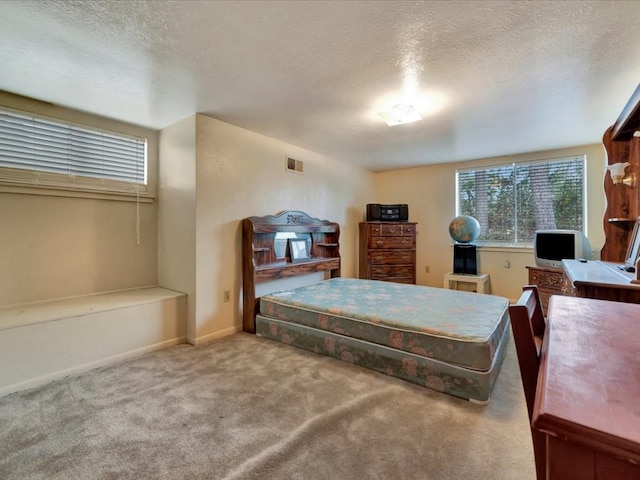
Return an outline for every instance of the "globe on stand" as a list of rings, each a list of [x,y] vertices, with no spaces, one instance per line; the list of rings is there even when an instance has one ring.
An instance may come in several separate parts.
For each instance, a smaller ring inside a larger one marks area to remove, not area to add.
[[[454,218],[449,225],[449,233],[453,240],[460,243],[470,243],[476,240],[480,234],[481,229],[479,221],[472,216],[462,215]]]
[[[453,273],[464,274],[477,275],[477,260],[476,247],[470,243],[479,237],[481,229],[478,220],[473,217],[466,215],[462,215],[454,218],[449,225],[449,234],[456,243],[454,245],[454,258]]]

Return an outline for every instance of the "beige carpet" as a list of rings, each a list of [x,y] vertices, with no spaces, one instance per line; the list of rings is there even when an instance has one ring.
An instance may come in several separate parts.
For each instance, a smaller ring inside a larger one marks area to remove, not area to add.
[[[199,347],[181,345],[55,382],[43,387],[0,398],[0,479],[137,479],[154,478],[183,479],[501,479],[526,480],[535,478],[530,435],[513,342],[509,344],[507,355],[489,406],[482,407],[371,371],[242,333]]]

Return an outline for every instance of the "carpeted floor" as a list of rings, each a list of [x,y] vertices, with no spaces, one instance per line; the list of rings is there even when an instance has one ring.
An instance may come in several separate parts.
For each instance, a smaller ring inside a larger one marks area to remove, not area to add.
[[[533,480],[535,475],[528,419],[512,341],[489,406],[479,406],[384,375],[244,333],[240,333],[199,347],[180,345],[23,392],[0,398],[0,478],[5,479],[302,479],[457,479]]]

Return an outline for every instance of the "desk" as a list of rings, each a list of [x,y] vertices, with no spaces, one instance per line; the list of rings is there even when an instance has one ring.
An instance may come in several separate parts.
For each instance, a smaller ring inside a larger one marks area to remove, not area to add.
[[[573,286],[575,295],[581,297],[632,303],[640,303],[640,284],[630,283],[635,277],[635,273],[626,272],[620,269],[620,263],[597,261],[581,262],[577,260],[562,260],[562,266],[569,281]]]
[[[599,479],[640,479],[640,352],[640,305],[564,296],[553,296],[550,303],[533,414],[533,427],[545,434],[547,441],[547,480]]]

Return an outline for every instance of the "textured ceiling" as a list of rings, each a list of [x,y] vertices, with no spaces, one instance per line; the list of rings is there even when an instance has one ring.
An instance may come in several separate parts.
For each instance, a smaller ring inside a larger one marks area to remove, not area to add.
[[[613,123],[640,80],[640,1],[427,1],[77,1],[4,1],[0,1],[0,89],[158,130],[197,112],[345,161],[377,171],[600,142],[604,130]],[[375,113],[408,99],[415,103],[425,120],[389,128]]]

